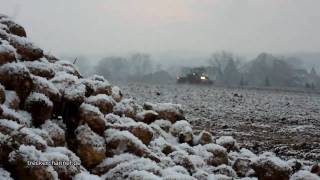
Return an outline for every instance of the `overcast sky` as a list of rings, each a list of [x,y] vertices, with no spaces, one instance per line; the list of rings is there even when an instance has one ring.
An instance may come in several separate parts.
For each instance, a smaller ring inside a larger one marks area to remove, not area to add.
[[[256,53],[264,51],[274,53],[309,52],[320,52],[320,0],[0,0],[0,12],[14,17],[16,21],[23,25],[26,29],[30,39],[38,45],[55,54],[72,53],[93,54],[124,53],[137,51],[155,53],[171,51],[184,52],[184,51],[209,53],[219,50],[227,50],[239,53]]]

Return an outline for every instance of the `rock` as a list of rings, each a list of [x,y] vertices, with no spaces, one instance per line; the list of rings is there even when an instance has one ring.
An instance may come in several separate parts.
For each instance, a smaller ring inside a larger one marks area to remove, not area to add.
[[[87,98],[86,98],[85,102],[94,106],[98,107],[100,111],[104,114],[107,114],[112,112],[114,107],[116,103],[113,99],[113,98],[104,94],[100,94],[95,96],[91,96]]]
[[[218,174],[218,175],[211,174],[208,176],[208,180],[233,180],[233,178],[225,175]]]
[[[33,88],[33,83],[31,78],[30,73],[26,67],[23,64],[19,63],[10,63],[0,66],[0,83],[6,87],[6,89],[16,91],[19,97],[22,102],[23,103],[25,99],[29,94]]]
[[[73,178],[76,174],[80,173],[80,166],[81,162],[79,157],[78,157],[71,151],[64,147],[58,147],[54,148],[50,147],[51,148],[47,148],[43,155],[48,161],[51,161],[55,163],[52,166],[57,173],[60,180],[69,180]]]
[[[76,154],[80,157],[82,164],[87,168],[92,168],[98,164],[102,162],[105,157],[106,151],[106,147],[104,139],[92,131],[88,125],[83,125],[78,127],[75,131],[76,138],[77,144],[78,146],[76,150]]]
[[[197,172],[192,175],[192,176],[198,180],[208,180],[208,178],[209,174],[206,172],[202,170],[197,170]]]
[[[143,122],[147,124],[151,124],[153,122],[158,118],[159,114],[154,111],[150,110],[145,110],[137,114],[135,119],[138,121],[139,121]]]
[[[319,164],[314,164],[311,169],[311,173],[318,174],[316,175],[320,176],[320,164],[318,163]]]
[[[255,172],[259,180],[276,180],[280,179],[283,180],[288,180],[292,170],[288,164],[280,159],[269,153],[264,153],[264,154],[258,157],[251,165]]]
[[[41,61],[27,61],[25,62],[24,63],[26,67],[27,67],[31,74],[44,78],[49,79],[53,78],[55,74],[54,70],[50,64],[49,62]]]
[[[50,80],[59,91],[62,97],[62,102],[65,103],[71,104],[75,106],[80,106],[84,101],[86,92],[86,88],[76,76],[69,74],[65,72],[58,72],[60,73],[56,73],[54,78]]]
[[[35,126],[39,126],[45,122],[45,120],[50,119],[53,111],[53,104],[48,97],[47,98],[44,94],[33,92],[26,100],[25,105],[25,109],[31,113],[33,121],[33,123]]]
[[[163,130],[166,132],[169,132],[172,125],[172,123],[170,121],[166,120],[156,120],[156,121],[151,124],[153,124],[157,125]]]
[[[163,137],[158,137],[158,138],[153,140],[150,144],[150,148],[154,151],[152,152],[160,152],[166,155],[167,155],[175,151],[177,151],[177,148],[175,147],[164,139]]]
[[[121,131],[113,129],[109,129],[105,131],[106,143],[107,151],[106,155],[109,157],[123,153],[131,153],[136,155],[140,157],[150,158],[150,159],[155,161],[158,162],[160,161],[158,157],[148,149],[146,145],[144,144],[136,137],[131,133],[127,131]]]
[[[120,102],[122,99],[123,95],[119,87],[117,86],[113,86],[112,89],[112,97],[116,102]]]
[[[73,180],[88,180],[86,179],[91,180],[101,180],[101,178],[99,176],[91,174],[88,172],[82,172],[80,173],[75,176],[74,176]]]
[[[31,61],[37,60],[43,57],[43,50],[37,47],[33,44],[29,42],[28,41],[25,37],[13,36],[11,36],[10,39],[10,44],[15,48],[16,48],[17,53],[20,55],[22,60]]]
[[[219,145],[213,144],[208,144],[204,146],[206,150],[210,153],[211,153],[211,156],[207,159],[206,160],[208,165],[217,166],[224,164],[228,164],[228,161],[227,150],[223,147]]]
[[[213,143],[213,138],[211,134],[212,133],[210,133],[206,131],[203,131],[198,135],[196,144],[206,145],[207,144]]]
[[[172,166],[174,167],[169,167],[163,170],[162,175],[163,179],[166,180],[173,180],[171,179],[178,180],[197,180],[191,176],[190,175],[189,173],[184,167],[180,166]]]
[[[61,61],[57,61],[54,63],[55,67],[54,65],[55,71],[57,71],[64,72],[77,77],[80,78],[81,76],[80,72],[79,71],[75,66],[75,65],[68,61],[64,61],[60,60]]]
[[[35,146],[38,150],[42,150],[46,149],[47,145],[47,141],[41,136],[38,134],[44,133],[46,132],[38,132],[42,130],[38,130],[40,129],[27,128],[13,121],[1,119],[0,122],[0,132],[3,134],[11,136],[12,141],[16,144],[18,145],[22,144]]]
[[[152,173],[145,171],[135,171],[131,172],[128,176],[128,179],[131,180],[151,180],[149,179],[156,180],[162,180],[162,178],[159,178],[161,177],[155,175]]]
[[[93,76],[88,78],[91,79],[94,83],[93,82],[94,86],[94,91],[93,95],[104,94],[108,95],[108,96],[112,95],[112,89],[111,85],[104,77],[96,75]]]
[[[223,136],[218,139],[216,141],[217,144],[222,146],[226,148],[229,151],[234,150],[236,147],[236,142],[234,138],[230,136]]]
[[[47,62],[54,63],[59,60],[58,58],[51,54],[46,53],[45,52],[44,57],[49,61]]]
[[[26,32],[24,28],[18,24],[16,24],[16,23],[12,21],[7,19],[8,20],[2,20],[1,23],[7,25],[8,28],[10,33],[21,37],[26,37]]]
[[[11,166],[12,170],[12,175],[15,179],[28,180],[26,179],[42,180],[40,179],[54,180],[58,179],[58,175],[56,171],[54,171],[53,167],[46,164],[39,165],[39,163],[46,163],[44,162],[49,160],[44,157],[44,156],[41,151],[39,151],[32,146],[29,146],[21,145],[17,151],[14,151],[10,153],[9,158],[9,162]]]
[[[53,85],[53,83],[42,77],[36,76],[32,76],[32,78],[34,86],[33,91],[36,92],[41,93],[45,95],[53,102],[54,106],[57,106],[58,106],[61,101],[61,94],[57,88]],[[58,107],[54,107],[56,108]]]
[[[250,171],[252,170],[250,165],[251,163],[252,162],[248,159],[244,159],[240,158],[238,159],[234,162],[234,163],[232,167],[236,172],[239,177],[243,177],[247,176]]]
[[[137,113],[142,111],[142,107],[136,103],[133,99],[124,99],[115,105],[113,109],[114,113],[120,116],[127,116],[125,117],[135,118]]]
[[[187,169],[190,174],[191,172],[191,174],[196,172],[196,167],[192,162],[189,157],[187,153],[183,151],[177,151],[173,152],[168,155],[173,161],[176,165],[179,165]]]
[[[96,133],[100,135],[103,135],[103,133],[106,128],[104,117],[102,113],[100,112],[98,108],[89,104],[84,103],[80,106],[79,113],[79,122],[82,123],[87,123],[92,130]]]
[[[4,103],[6,99],[5,89],[0,83],[0,104],[3,104]]]
[[[110,170],[114,168],[118,165],[122,163],[127,162],[133,161],[139,159],[138,157],[132,154],[126,153],[122,153],[124,154],[116,155],[113,157],[104,159],[103,161],[92,170],[94,174],[96,174],[101,175],[106,173]]]
[[[20,100],[18,96],[15,91],[5,91],[5,95],[6,99],[4,103],[4,105],[5,105],[9,108],[16,110],[20,109],[19,108],[20,102]]]
[[[288,164],[291,168],[293,173],[295,173],[300,170],[301,170],[302,166],[303,168],[303,163],[298,160],[294,159],[292,159],[288,161]]]
[[[0,178],[4,180],[13,180],[9,172],[5,170],[2,168],[0,168]]]
[[[6,41],[0,40],[0,65],[6,64],[7,63],[14,62],[16,60],[15,53],[15,49]]]
[[[181,143],[187,143],[192,144],[193,142],[193,134],[191,126],[187,121],[183,120],[182,121],[178,121],[174,124],[172,126],[170,129],[170,133],[174,136],[178,138],[180,144]]]
[[[129,175],[130,173],[138,171],[143,171],[151,173],[158,176],[161,175],[161,168],[154,162],[149,159],[143,158],[139,158],[139,159],[121,163],[107,172],[107,173],[102,176],[102,179],[111,180],[119,180],[126,179]]]
[[[215,174],[219,174],[229,176],[227,177],[237,178],[237,174],[231,167],[224,164],[225,165],[221,165],[215,168],[214,167],[213,173]]]
[[[0,114],[0,119],[5,119],[14,121],[21,125],[24,125],[26,127],[31,127],[32,123],[32,118],[30,114],[24,111],[18,111],[9,108],[4,105],[3,105],[1,106],[0,106],[3,112],[1,113]]]
[[[122,125],[116,125],[112,126],[112,128],[117,129],[123,131],[128,131],[134,135],[136,137],[142,141],[145,145],[149,145],[149,144],[153,137],[153,133],[154,135],[152,128],[145,124],[140,122],[141,123],[130,123]]]
[[[159,118],[166,119],[172,122],[173,123],[177,122],[176,121],[185,119],[183,113],[182,106],[178,104],[164,103],[163,103],[154,104],[146,102],[148,103],[144,103],[144,109],[147,110],[152,110],[158,113],[159,114]]]
[[[64,146],[66,142],[65,137],[65,133],[63,129],[61,128],[56,124],[49,120],[48,120],[43,124],[41,125],[41,129],[47,132],[48,132],[49,137],[53,140],[54,146]]]
[[[320,180],[320,177],[315,174],[313,174],[307,171],[303,170],[302,170],[300,171],[299,171],[294,174],[290,177],[290,180]]]

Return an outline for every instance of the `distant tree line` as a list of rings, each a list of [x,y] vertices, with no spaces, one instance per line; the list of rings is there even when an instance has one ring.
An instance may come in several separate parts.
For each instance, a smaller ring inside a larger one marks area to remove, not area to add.
[[[271,54],[262,53],[252,60],[246,61],[238,56],[228,52],[223,51],[212,54],[206,61],[206,65],[202,65],[211,79],[216,85],[231,86],[246,86],[293,87],[320,88],[320,78],[314,67],[309,71],[301,67],[302,61],[296,58],[277,57]],[[180,75],[175,71],[175,67],[164,69],[160,62],[152,60],[150,54],[136,53],[126,57],[124,56],[112,56],[101,59],[94,68],[94,73],[97,73],[112,81],[137,82],[149,82],[154,83],[175,82],[175,76]],[[187,68],[192,68],[181,61],[180,72]]]
[[[208,62],[210,68],[208,74],[214,79],[217,84],[231,86],[265,86],[288,87],[302,87],[313,88],[320,87],[320,77],[314,68],[309,72],[305,69],[300,66],[301,63],[299,59],[293,58],[277,57],[266,53],[262,53],[252,60],[248,62],[244,62],[238,57],[230,53],[224,52],[220,52],[212,55]]]

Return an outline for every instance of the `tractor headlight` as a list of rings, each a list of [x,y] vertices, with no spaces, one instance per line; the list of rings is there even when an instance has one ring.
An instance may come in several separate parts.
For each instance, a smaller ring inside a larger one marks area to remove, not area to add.
[[[201,80],[205,80],[208,79],[204,76],[201,76],[200,78]]]

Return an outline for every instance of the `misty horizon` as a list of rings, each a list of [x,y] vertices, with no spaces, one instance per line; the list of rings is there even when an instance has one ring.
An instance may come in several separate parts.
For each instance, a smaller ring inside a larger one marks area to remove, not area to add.
[[[152,54],[156,56],[166,54],[178,54],[182,56],[186,54],[193,54],[193,56],[205,56],[214,52],[224,50],[233,52],[242,56],[253,57],[263,52],[281,55],[319,53],[320,45],[320,37],[318,33],[320,29],[320,22],[316,20],[320,17],[318,9],[320,2],[315,0],[300,1],[250,0],[237,1],[229,0],[203,0],[199,2],[194,0],[158,1],[135,0],[130,2],[109,0],[105,1],[98,0],[94,1],[47,1],[31,0],[27,2],[14,0],[1,2],[0,12],[11,16],[18,22],[25,26],[31,40],[49,52],[60,55],[80,54],[93,56],[119,55],[140,52]]]

